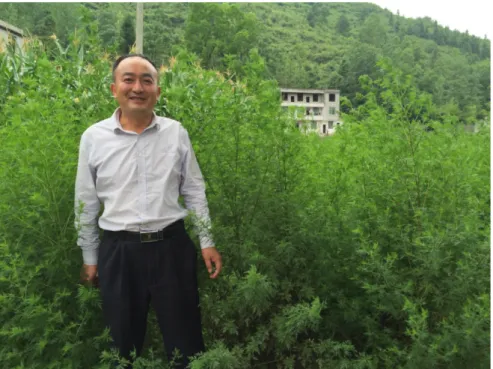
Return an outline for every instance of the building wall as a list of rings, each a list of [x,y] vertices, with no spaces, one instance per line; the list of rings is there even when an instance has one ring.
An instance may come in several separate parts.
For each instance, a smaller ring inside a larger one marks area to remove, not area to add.
[[[24,43],[23,31],[18,28],[0,20],[0,49],[4,49],[10,37],[14,39],[20,51]]]
[[[343,123],[339,118],[340,102],[340,90],[302,89],[285,89],[281,88],[281,106],[286,107],[295,106],[305,109],[305,115],[301,117],[299,122],[300,128],[304,125],[309,131],[316,130],[319,135],[330,135],[334,133],[337,126]]]

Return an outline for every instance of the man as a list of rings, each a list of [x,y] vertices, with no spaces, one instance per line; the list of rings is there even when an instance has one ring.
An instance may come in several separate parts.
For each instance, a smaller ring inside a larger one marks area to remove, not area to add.
[[[149,303],[155,310],[168,358],[178,349],[184,358],[180,368],[184,368],[188,363],[187,357],[204,350],[201,327],[196,270],[196,248],[185,230],[183,219],[188,213],[178,202],[179,195],[183,196],[186,208],[194,213],[195,224],[199,235],[203,258],[211,278],[216,278],[221,270],[221,256],[214,246],[208,232],[210,222],[203,178],[186,130],[179,122],[155,115],[153,109],[160,93],[157,68],[149,59],[139,54],[121,56],[114,64],[111,90],[119,105],[113,116],[89,127],[81,137],[75,195],[76,226],[78,230],[78,245],[83,249],[83,273],[87,281],[93,282],[98,278],[101,292],[103,313],[115,345],[123,357],[129,358],[133,349],[140,355],[144,341]],[[104,231],[103,239],[99,240],[98,224]],[[105,209],[97,222],[102,203]]]

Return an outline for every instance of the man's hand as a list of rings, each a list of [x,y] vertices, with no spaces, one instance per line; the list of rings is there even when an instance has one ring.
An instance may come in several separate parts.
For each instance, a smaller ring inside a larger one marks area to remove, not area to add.
[[[97,265],[89,265],[83,264],[83,266],[81,272],[81,283],[90,285],[97,286],[98,279],[97,276]]]
[[[211,248],[206,248],[202,249],[202,255],[208,271],[211,279],[215,279],[219,274],[221,270],[222,266],[222,263],[221,256],[215,247],[209,247]],[[213,268],[212,264],[215,264],[214,265],[215,270],[213,274]]]

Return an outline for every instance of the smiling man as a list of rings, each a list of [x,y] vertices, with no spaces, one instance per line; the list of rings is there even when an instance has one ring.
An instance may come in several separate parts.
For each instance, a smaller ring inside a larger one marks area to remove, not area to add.
[[[217,278],[221,269],[221,256],[214,246],[208,230],[210,222],[203,178],[186,130],[179,122],[156,115],[153,110],[160,93],[157,68],[146,56],[135,54],[121,57],[114,62],[111,90],[120,106],[111,117],[89,127],[81,137],[75,192],[76,227],[78,231],[78,245],[82,248],[83,262],[83,278],[90,282],[99,280],[104,318],[121,356],[128,358],[134,348],[139,356],[144,342],[149,305],[154,307],[169,359],[177,348],[185,359],[177,367],[184,368],[188,363],[187,357],[204,350],[201,327],[196,267],[196,248],[185,229],[183,220],[190,210],[193,214],[200,241],[203,258],[211,278]],[[182,208],[177,200],[182,195],[187,209]],[[105,208],[98,220],[101,203]],[[98,226],[104,231],[100,241]]]

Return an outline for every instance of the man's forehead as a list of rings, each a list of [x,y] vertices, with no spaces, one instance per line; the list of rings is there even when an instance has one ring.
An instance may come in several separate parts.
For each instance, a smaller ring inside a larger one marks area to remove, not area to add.
[[[130,57],[121,61],[116,70],[117,72],[124,73],[135,73],[136,70],[141,71],[144,73],[149,73],[156,74],[157,72],[152,64],[148,61],[142,58],[138,57]]]

